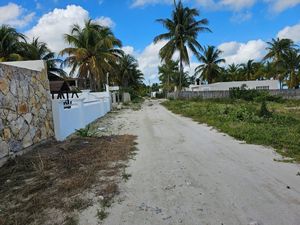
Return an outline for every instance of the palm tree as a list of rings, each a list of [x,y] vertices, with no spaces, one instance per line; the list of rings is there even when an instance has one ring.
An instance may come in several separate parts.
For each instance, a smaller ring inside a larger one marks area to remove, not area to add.
[[[11,61],[22,60],[22,55],[24,52],[24,44],[26,40],[24,35],[16,31],[16,29],[6,25],[2,25],[0,28],[0,62],[3,61]]]
[[[282,82],[285,76],[285,72],[283,68],[284,66],[283,56],[284,54],[295,46],[292,40],[288,39],[282,39],[276,38],[278,39],[272,39],[272,41],[271,42],[267,42],[268,46],[267,48],[268,52],[264,58],[263,60],[267,60],[270,59],[273,61],[275,68],[275,74],[276,72],[275,78],[279,79],[280,81],[281,82]]]
[[[239,64],[235,64],[233,63],[229,65],[226,71],[228,78],[228,80],[233,81],[239,81],[240,79],[240,66]]]
[[[48,76],[55,75],[62,76],[60,77],[66,78],[67,74],[66,73],[63,69],[58,66],[59,65],[64,61],[55,57],[55,53],[53,52],[48,48],[46,43],[42,42],[40,42],[38,38],[33,38],[31,43],[26,44],[26,50],[24,53],[24,58],[27,60],[42,60],[46,61],[47,66]]]
[[[283,58],[284,64],[289,78],[288,85],[289,88],[299,88],[299,79],[300,61],[300,57],[299,50],[297,49],[290,49],[284,53]]]
[[[217,78],[220,73],[220,69],[219,64],[221,63],[225,63],[225,59],[219,57],[221,56],[222,51],[213,46],[209,46],[204,48],[204,52],[199,58],[199,60],[202,64],[198,66],[195,70],[195,74],[200,74],[201,77],[209,83],[211,83]]]
[[[162,61],[166,61],[171,60],[175,53],[179,51],[179,63],[180,67],[179,90],[182,86],[182,79],[181,79],[184,75],[184,64],[190,65],[188,50],[189,48],[195,56],[199,56],[199,51],[202,50],[202,46],[200,44],[197,39],[199,32],[210,31],[205,25],[209,24],[207,19],[198,20],[195,18],[199,16],[199,12],[197,9],[193,8],[184,7],[181,1],[177,4],[175,0],[174,1],[175,8],[172,12],[171,18],[163,19],[156,20],[163,25],[168,31],[165,33],[159,35],[154,38],[154,43],[163,40],[167,40],[167,42],[161,49],[159,53]]]
[[[257,68],[257,64],[253,61],[255,60],[248,60],[247,63],[245,63],[241,64],[241,72],[243,76],[244,80],[251,80],[253,79],[258,67]]]
[[[71,34],[65,34],[65,39],[67,43],[71,45],[71,47],[66,48],[60,52],[61,55],[68,55],[63,64],[71,67],[70,75],[74,75],[74,73],[78,71],[78,76],[81,78],[90,80],[90,85],[93,90],[99,89],[100,85],[104,80],[107,72],[111,71],[113,65],[117,60],[122,51],[116,47],[121,48],[121,41],[115,37],[110,28],[102,26],[91,20],[85,22],[83,29],[78,25],[73,25],[71,32]]]
[[[167,60],[165,63],[158,67],[159,73],[159,79],[162,85],[163,89],[169,92],[175,87],[174,78],[176,77],[180,77],[179,65],[179,61]]]
[[[122,54],[122,55],[119,60],[116,67],[115,74],[117,74],[116,80],[119,85],[122,85],[123,88],[128,88],[129,86],[134,87],[136,87],[142,82],[143,78],[143,74],[138,68],[138,63],[136,59],[132,56],[128,54]]]

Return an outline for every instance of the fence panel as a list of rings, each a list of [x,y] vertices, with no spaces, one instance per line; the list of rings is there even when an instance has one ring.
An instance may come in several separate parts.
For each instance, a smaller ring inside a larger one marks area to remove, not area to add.
[[[107,114],[111,109],[111,100],[110,93],[106,92],[99,93],[85,93],[79,94],[79,98],[72,98],[68,100],[64,99],[52,99],[53,118],[54,122],[55,138],[61,141],[63,140],[78,129],[84,128],[87,125],[97,119]]]

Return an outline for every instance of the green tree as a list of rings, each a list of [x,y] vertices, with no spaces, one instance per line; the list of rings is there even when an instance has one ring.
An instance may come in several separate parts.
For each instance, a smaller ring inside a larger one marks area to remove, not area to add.
[[[23,58],[22,56],[24,52],[24,45],[26,42],[26,36],[16,31],[16,29],[6,25],[2,25],[0,28],[0,62],[7,61],[11,61],[22,60]]]
[[[251,80],[255,79],[255,75],[257,70],[259,67],[258,63],[254,62],[254,60],[249,60],[245,63],[241,64],[241,73],[243,77],[243,79],[248,81]]]
[[[173,91],[176,84],[174,82],[174,77],[179,77],[180,75],[179,67],[178,65],[178,61],[169,60],[165,62],[165,63],[158,67],[159,75],[159,79],[164,90],[168,92],[170,92],[172,89]]]
[[[132,55],[126,54],[121,54],[121,56],[118,60],[114,68],[112,73],[116,75],[112,78],[116,81],[116,83],[124,88],[128,88],[129,86],[133,88],[137,88],[142,84],[143,80],[143,73],[139,70],[138,66],[138,62]]]
[[[67,74],[59,65],[64,61],[55,57],[55,53],[53,52],[48,48],[46,43],[39,41],[39,38],[33,38],[32,41],[25,46],[24,58],[27,60],[43,60],[46,62],[47,66],[48,75],[56,75],[60,76],[64,78],[68,75]]]
[[[287,51],[286,51],[283,56],[284,66],[286,69],[287,74],[289,79],[288,82],[288,87],[291,88],[299,88],[299,79],[300,61],[300,57],[299,50],[295,49],[291,49]]]
[[[231,63],[233,64],[230,64],[226,70],[226,74],[227,74],[229,82],[230,81],[240,81],[241,79],[240,74],[241,76],[241,69],[239,64]]]
[[[200,55],[199,60],[201,64],[195,69],[195,74],[199,74],[202,79],[208,81],[206,82],[211,83],[216,79],[217,79],[221,71],[221,69],[219,65],[221,63],[225,63],[225,59],[219,57],[221,56],[222,51],[213,46],[209,46],[204,48],[204,52]]]
[[[292,40],[288,39],[282,39],[276,38],[278,39],[272,39],[272,41],[271,42],[267,42],[268,46],[267,48],[266,48],[268,52],[267,53],[263,60],[272,60],[275,70],[275,74],[274,78],[279,79],[281,83],[284,79],[286,74],[286,72],[284,68],[285,63],[283,57],[284,54],[288,51],[295,47],[295,46]]]
[[[89,19],[82,28],[78,25],[73,25],[72,29],[70,34],[65,34],[65,41],[72,46],[61,51],[60,55],[68,55],[64,62],[64,65],[71,66],[71,70],[70,74],[73,75],[78,69],[78,74],[80,78],[89,79],[92,90],[98,90],[104,82],[107,74],[110,71],[122,52],[119,48],[121,45],[121,41],[115,37],[111,30],[107,27],[104,27]]]
[[[205,26],[209,23],[207,19],[196,20],[199,15],[199,11],[194,8],[184,7],[180,0],[177,5],[175,0],[174,1],[174,9],[172,12],[171,18],[163,19],[156,20],[163,25],[167,30],[167,32],[159,35],[153,39],[155,43],[162,40],[167,40],[167,42],[161,49],[159,53],[162,61],[166,61],[171,60],[175,53],[179,51],[179,65],[180,69],[179,84],[179,90],[182,86],[182,78],[184,75],[184,64],[190,65],[190,61],[188,51],[189,48],[195,56],[199,56],[199,51],[202,50],[202,46],[200,44],[197,39],[199,32],[208,31],[211,30]]]

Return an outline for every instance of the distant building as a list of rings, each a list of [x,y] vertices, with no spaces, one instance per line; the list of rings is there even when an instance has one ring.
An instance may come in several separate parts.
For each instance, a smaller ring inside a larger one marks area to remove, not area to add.
[[[209,84],[201,84],[190,85],[188,89],[188,91],[227,91],[234,88],[239,88],[245,85],[247,89],[268,90],[276,90],[280,89],[280,84],[279,80],[256,80],[254,81],[241,81],[225,82],[221,82]]]

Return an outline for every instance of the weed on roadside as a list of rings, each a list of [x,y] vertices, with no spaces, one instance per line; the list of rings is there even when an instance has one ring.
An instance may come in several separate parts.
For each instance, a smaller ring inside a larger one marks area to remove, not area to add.
[[[101,208],[103,209],[98,209],[97,212],[97,218],[101,221],[102,221],[108,217],[108,213],[104,210],[106,209]]]
[[[127,173],[124,171],[121,176],[122,176],[122,178],[126,183],[128,181],[131,176],[132,178],[132,175]]]

